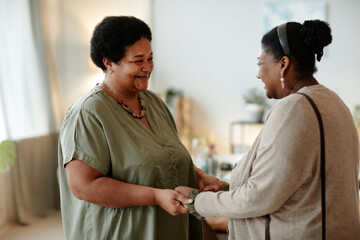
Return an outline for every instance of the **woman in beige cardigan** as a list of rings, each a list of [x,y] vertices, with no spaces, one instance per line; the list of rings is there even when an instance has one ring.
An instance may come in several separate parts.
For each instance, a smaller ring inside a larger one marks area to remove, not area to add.
[[[321,201],[320,131],[317,117],[310,103],[303,95],[294,93],[304,93],[311,97],[319,109],[323,124],[325,136],[326,216],[326,239],[360,239],[360,227],[358,185],[359,159],[359,140],[350,111],[339,97],[332,91],[317,82],[313,75],[316,70],[315,57],[319,62],[323,54],[323,48],[332,42],[331,31],[327,23],[315,19],[315,21],[306,21],[302,24],[291,22],[276,27],[262,37],[261,52],[258,58],[259,71],[256,77],[264,82],[267,98],[280,99],[269,112],[263,129],[246,155],[233,170],[228,191],[202,192],[186,187],[175,188],[181,193],[194,199],[194,203],[187,206],[191,213],[197,216],[224,216],[229,218],[229,239],[321,239],[323,226]]]

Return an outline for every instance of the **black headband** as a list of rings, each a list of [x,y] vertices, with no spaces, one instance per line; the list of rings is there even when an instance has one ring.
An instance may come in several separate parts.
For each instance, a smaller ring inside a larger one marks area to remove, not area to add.
[[[290,51],[288,41],[287,35],[287,31],[286,26],[287,28],[287,23],[286,23],[279,25],[277,28],[277,32],[280,44],[285,55],[288,56],[290,55]]]

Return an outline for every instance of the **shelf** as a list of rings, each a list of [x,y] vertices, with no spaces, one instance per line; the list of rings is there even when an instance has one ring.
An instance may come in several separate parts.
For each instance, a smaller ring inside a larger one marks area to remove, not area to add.
[[[245,121],[238,121],[230,123],[230,129],[229,140],[231,149],[230,152],[233,153],[242,153],[246,151],[251,145],[253,143],[260,132],[264,124],[262,123],[257,123]]]

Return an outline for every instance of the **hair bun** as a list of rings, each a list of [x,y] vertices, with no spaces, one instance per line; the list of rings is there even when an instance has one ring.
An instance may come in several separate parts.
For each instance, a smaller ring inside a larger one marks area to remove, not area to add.
[[[319,20],[308,20],[304,22],[300,31],[300,35],[304,38],[305,44],[310,48],[313,53],[317,55],[317,61],[320,61],[322,56],[323,56],[323,48],[331,43],[332,39],[331,30],[329,26],[326,22]]]

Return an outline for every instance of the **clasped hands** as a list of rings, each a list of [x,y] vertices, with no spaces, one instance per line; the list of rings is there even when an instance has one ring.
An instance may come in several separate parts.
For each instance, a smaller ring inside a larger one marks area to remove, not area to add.
[[[157,204],[171,215],[175,216],[179,214],[188,214],[189,212],[185,205],[193,203],[193,200],[187,197],[189,195],[190,191],[194,189],[189,187],[183,186],[179,186],[174,189],[176,190],[166,189],[159,189],[155,196]],[[224,191],[225,189],[224,184],[229,184],[214,177],[211,177],[206,179],[198,179],[199,187],[200,191],[211,191],[215,192],[220,191]]]

